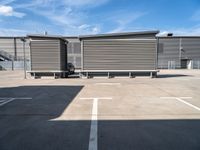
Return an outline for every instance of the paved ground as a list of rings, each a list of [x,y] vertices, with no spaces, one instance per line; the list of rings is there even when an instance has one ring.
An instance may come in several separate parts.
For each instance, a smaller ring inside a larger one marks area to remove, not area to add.
[[[0,72],[0,150],[61,150],[145,150],[200,150],[200,70],[164,70],[159,73],[159,77],[155,79],[151,79],[147,77],[141,78],[117,78],[109,79],[105,78],[85,79],[34,79],[23,80],[23,72],[19,71],[11,72]]]

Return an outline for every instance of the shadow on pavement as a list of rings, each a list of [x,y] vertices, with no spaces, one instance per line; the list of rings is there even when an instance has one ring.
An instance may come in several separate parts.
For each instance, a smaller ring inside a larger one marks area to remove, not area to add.
[[[51,120],[60,116],[63,112],[73,100],[83,87],[81,86],[22,86],[24,87],[0,88],[0,97],[32,97],[32,100],[16,100],[1,107],[0,108],[0,150],[88,150],[91,120],[78,120],[74,121],[66,120]],[[98,150],[175,150],[200,150],[200,120],[191,119],[189,120],[98,120]]]
[[[176,74],[167,74],[159,75],[158,73],[157,78],[170,78],[183,77],[192,77],[190,75]]]

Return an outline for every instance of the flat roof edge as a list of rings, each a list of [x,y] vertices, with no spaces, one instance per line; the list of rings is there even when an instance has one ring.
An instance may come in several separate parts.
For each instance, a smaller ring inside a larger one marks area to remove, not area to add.
[[[200,36],[196,36],[190,35],[192,36],[188,35],[186,36],[182,35],[184,36],[176,35],[174,36],[155,36],[158,38],[200,38]]]
[[[138,35],[151,34],[155,34],[155,35],[159,33],[161,31],[157,30],[153,30],[151,31],[145,31],[131,32],[116,33],[99,34],[93,35],[80,35],[79,38],[80,39],[88,38],[105,37],[120,36],[136,35]]]
[[[30,34],[26,36],[29,38],[44,38],[57,39],[63,40],[64,41],[68,41],[62,36],[57,35],[59,36],[56,35],[40,35],[34,34]]]

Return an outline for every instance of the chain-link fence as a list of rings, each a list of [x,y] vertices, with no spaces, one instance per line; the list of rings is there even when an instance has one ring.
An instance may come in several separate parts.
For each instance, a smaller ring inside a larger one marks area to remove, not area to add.
[[[24,61],[0,61],[0,70],[23,70],[24,68]],[[26,70],[30,70],[30,61],[26,61]]]
[[[176,69],[176,62],[174,61],[168,61],[168,69]]]
[[[192,60],[191,63],[191,69],[200,69],[200,60]]]

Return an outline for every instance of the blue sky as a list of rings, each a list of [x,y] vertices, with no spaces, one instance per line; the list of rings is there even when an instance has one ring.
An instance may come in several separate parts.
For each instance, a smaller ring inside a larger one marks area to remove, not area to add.
[[[147,30],[160,30],[161,34],[168,32],[172,32],[177,35],[200,35],[200,0],[128,0],[0,0],[0,36],[13,36],[31,34],[40,34],[46,31],[50,34],[57,35],[63,35],[67,36],[74,35],[92,34],[118,32],[138,31]]]

